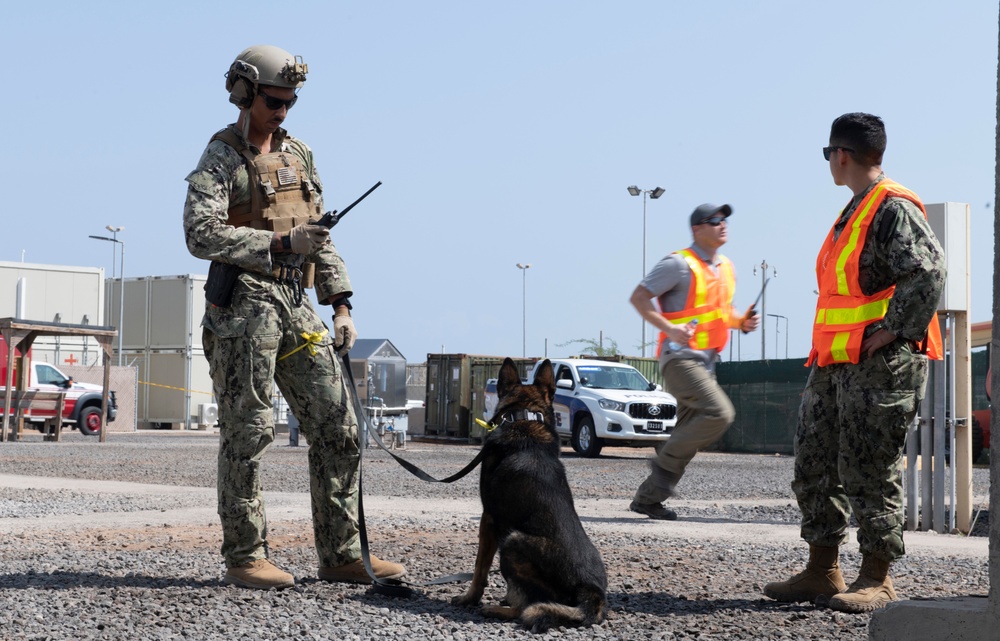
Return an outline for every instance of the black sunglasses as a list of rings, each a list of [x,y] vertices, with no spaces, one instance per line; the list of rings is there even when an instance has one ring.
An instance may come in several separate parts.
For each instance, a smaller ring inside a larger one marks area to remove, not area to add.
[[[854,150],[852,149],[840,146],[830,146],[823,148],[823,156],[826,161],[829,161],[832,152],[838,149],[854,153]]]
[[[271,110],[278,110],[283,107],[290,110],[297,100],[297,95],[295,95],[290,99],[281,99],[267,94],[258,88],[258,93],[264,100],[266,107]]]
[[[725,222],[727,217],[723,216],[714,216],[703,220],[698,223],[700,225],[707,224],[716,227],[720,225]]]

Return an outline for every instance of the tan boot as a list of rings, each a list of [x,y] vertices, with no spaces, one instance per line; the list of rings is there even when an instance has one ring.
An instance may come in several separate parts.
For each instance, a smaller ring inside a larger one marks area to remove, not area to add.
[[[272,588],[281,589],[294,586],[294,576],[278,568],[267,559],[259,559],[237,567],[228,568],[224,578],[225,583],[247,588],[267,590]]]
[[[318,578],[324,581],[333,582],[343,582],[367,584],[372,583],[372,579],[368,574],[362,560],[359,559],[339,567],[320,567],[318,571]],[[371,554],[370,560],[374,574],[377,578],[388,579],[398,579],[406,574],[405,566],[382,560]]]
[[[882,608],[890,602],[898,599],[891,580],[888,574],[890,563],[867,555],[863,557],[859,576],[844,593],[835,595],[829,599],[828,607],[835,610],[852,613],[862,613],[869,612]]]
[[[820,596],[828,597],[843,592],[847,588],[839,567],[839,547],[823,547],[810,545],[810,557],[806,569],[786,581],[767,583],[764,587],[764,594],[773,599],[784,602],[813,602]]]

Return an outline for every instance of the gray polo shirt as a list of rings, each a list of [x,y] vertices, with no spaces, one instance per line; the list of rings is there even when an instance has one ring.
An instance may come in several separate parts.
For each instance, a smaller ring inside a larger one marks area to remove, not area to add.
[[[692,273],[687,261],[679,254],[673,253],[667,255],[656,264],[645,277],[640,284],[657,297],[661,310],[667,312],[684,310],[692,280]],[[715,363],[718,359],[718,354],[716,349],[698,350],[686,346],[679,350],[673,352],[665,342],[659,361],[661,368],[668,360],[679,359],[691,359],[701,361],[709,371],[713,371]],[[694,244],[689,248],[707,263],[711,254]],[[716,262],[711,266],[717,275],[722,255],[716,254]]]

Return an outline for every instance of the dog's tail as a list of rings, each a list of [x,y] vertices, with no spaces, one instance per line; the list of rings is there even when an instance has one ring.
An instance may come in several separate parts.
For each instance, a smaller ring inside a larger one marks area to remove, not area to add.
[[[536,603],[525,608],[520,617],[522,624],[533,632],[538,633],[547,631],[550,627],[561,626],[588,626],[601,623],[604,619],[606,608],[606,598],[604,593],[600,591],[589,591],[582,595],[578,606],[570,606],[554,602]]]

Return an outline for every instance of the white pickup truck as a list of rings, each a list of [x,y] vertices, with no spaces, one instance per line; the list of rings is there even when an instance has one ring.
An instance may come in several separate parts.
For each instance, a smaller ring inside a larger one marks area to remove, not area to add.
[[[667,439],[676,423],[676,399],[645,379],[638,370],[626,364],[586,359],[551,359],[556,379],[556,391],[554,403],[556,430],[564,440],[568,440],[577,453],[588,458],[597,457],[606,443],[635,446],[654,445]],[[489,379],[486,384],[484,419],[490,421],[497,402],[496,379]],[[527,381],[534,381],[534,369],[529,375]]]

